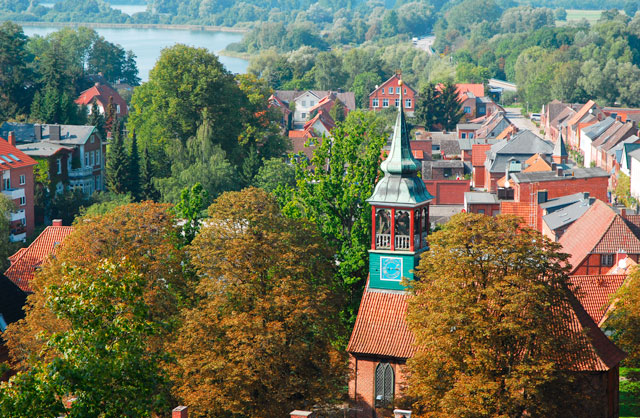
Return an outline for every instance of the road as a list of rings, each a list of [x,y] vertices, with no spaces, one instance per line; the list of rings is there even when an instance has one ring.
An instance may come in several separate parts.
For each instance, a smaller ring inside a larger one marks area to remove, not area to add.
[[[435,41],[435,36],[429,36],[418,39],[415,44],[417,48],[428,52],[429,55],[434,55],[435,51],[433,50],[432,46]]]
[[[529,130],[539,135],[539,128],[529,119],[524,117],[521,113],[520,108],[511,108],[505,107],[506,115],[509,120],[520,130]]]

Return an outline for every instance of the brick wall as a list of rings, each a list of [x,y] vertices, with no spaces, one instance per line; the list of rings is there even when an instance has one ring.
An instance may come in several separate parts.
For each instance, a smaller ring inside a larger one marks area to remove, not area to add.
[[[514,183],[514,200],[520,202],[526,203],[537,202],[537,191],[547,190],[547,199],[552,199],[577,193],[588,192],[591,197],[607,202],[608,198],[607,192],[608,186],[608,177],[596,177],[584,179],[580,179],[573,177],[560,177],[555,181],[549,181],[533,183]]]
[[[468,204],[468,212],[471,213],[477,213],[475,214],[481,213],[490,216],[494,216],[500,213],[500,203],[494,204]]]
[[[432,203],[438,205],[460,205],[464,204],[464,193],[470,191],[470,180],[425,180],[424,182],[430,194],[436,197]]]
[[[357,418],[375,418],[382,417],[382,411],[376,411],[375,404],[375,373],[377,365],[382,361],[390,364],[394,371],[394,395],[397,400],[401,396],[406,387],[406,383],[405,362],[397,359],[380,359],[372,357],[363,357],[350,355],[349,364],[351,375],[349,383],[349,397],[355,404],[356,410],[353,416]]]

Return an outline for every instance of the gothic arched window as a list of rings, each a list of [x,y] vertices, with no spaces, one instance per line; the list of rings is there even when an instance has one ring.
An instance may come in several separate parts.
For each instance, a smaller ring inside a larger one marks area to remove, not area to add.
[[[376,368],[375,375],[375,396],[376,406],[380,406],[385,405],[393,401],[394,395],[394,373],[393,369],[389,363],[379,363]]]

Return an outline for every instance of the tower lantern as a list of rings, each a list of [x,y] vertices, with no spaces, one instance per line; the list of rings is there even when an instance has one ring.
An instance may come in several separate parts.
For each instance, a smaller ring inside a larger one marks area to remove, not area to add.
[[[372,195],[368,200],[372,207],[372,240],[370,254],[370,279],[369,286],[373,288],[393,290],[402,290],[401,280],[404,276],[413,280],[413,270],[417,264],[420,254],[428,248],[427,238],[429,230],[429,204],[433,198],[427,190],[424,183],[418,175],[422,165],[414,158],[410,148],[409,136],[406,125],[402,95],[402,89],[400,88],[400,104],[394,129],[391,147],[388,156],[380,165],[385,176],[378,182]],[[399,79],[398,86],[402,86],[403,82]]]

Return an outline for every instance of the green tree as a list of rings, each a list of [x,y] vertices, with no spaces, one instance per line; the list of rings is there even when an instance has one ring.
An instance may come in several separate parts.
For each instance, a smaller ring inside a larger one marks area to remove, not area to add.
[[[126,56],[121,69],[121,77],[123,82],[128,83],[133,86],[139,86],[141,80],[138,75],[139,73],[136,62],[136,55],[130,50],[126,52]]]
[[[345,114],[347,110],[346,106],[338,99],[336,99],[334,104],[329,113],[332,119],[336,122],[344,122],[346,118]]]
[[[437,120],[442,127],[447,130],[455,130],[456,126],[464,114],[458,94],[457,87],[453,82],[446,82],[438,87],[439,89],[436,102],[438,107]]]
[[[82,207],[79,214],[81,216],[89,216],[93,217],[103,215],[119,207],[132,203],[131,195],[125,194],[118,194],[110,192],[97,192],[92,195],[88,203],[88,206]]]
[[[347,80],[347,76],[342,69],[342,61],[340,57],[333,52],[320,52],[317,57],[315,65],[312,70],[315,81],[315,88],[323,90],[336,90],[339,88],[343,88]]]
[[[148,149],[146,146],[143,150],[141,167],[140,168],[140,184],[141,200],[150,200],[154,201],[158,199],[158,192],[154,185],[153,179],[154,177],[154,173],[152,164]]]
[[[295,408],[308,407],[317,403],[328,404],[341,397],[346,380],[345,357],[332,345],[339,333],[340,291],[334,286],[335,259],[315,226],[307,220],[288,218],[282,215],[274,198],[261,189],[251,188],[238,192],[226,192],[209,209],[209,220],[194,240],[190,249],[193,264],[201,280],[196,291],[200,301],[198,306],[185,312],[183,323],[173,346],[176,352],[177,366],[172,371],[176,394],[185,404],[193,405],[194,417],[227,416],[242,411],[242,415],[263,418],[279,417]]]
[[[97,131],[102,139],[106,141],[106,128],[105,119],[104,115],[100,112],[96,101],[94,101],[91,106],[91,111],[88,118],[88,125],[95,126]]]
[[[339,264],[337,279],[342,287],[347,303],[343,312],[343,319],[347,325],[353,323],[368,271],[368,250],[371,240],[371,210],[366,200],[372,194],[379,172],[381,150],[388,136],[385,123],[375,112],[351,111],[344,123],[340,123],[332,132],[332,140],[323,139],[313,152],[313,156],[310,163],[314,170],[309,170],[305,158],[297,158],[296,169],[297,186],[284,210],[289,216],[298,216],[310,219],[316,222],[322,234],[336,252],[336,259]]]
[[[140,166],[140,157],[138,149],[137,138],[135,131],[133,131],[131,139],[131,143],[129,153],[128,175],[127,188],[133,199],[137,201],[140,201],[141,189]]]
[[[409,393],[415,400],[414,411],[427,416],[440,417],[451,416],[518,417],[528,414],[532,416],[563,417],[569,410],[576,416],[585,417],[592,416],[595,405],[590,402],[588,391],[577,389],[583,378],[570,371],[590,349],[588,339],[570,328],[572,297],[568,288],[567,254],[561,253],[561,246],[529,228],[522,227],[520,218],[509,216],[490,217],[474,214],[460,214],[455,216],[441,229],[429,237],[430,250],[423,255],[416,273],[418,278],[410,284],[411,294],[407,316],[409,326],[416,338],[417,354],[407,362],[410,372]]]
[[[31,94],[30,89],[28,87],[33,76],[32,72],[27,66],[26,36],[24,34],[21,27],[11,22],[4,22],[0,27],[0,95],[2,99],[0,102],[0,119],[5,120],[16,117],[19,114],[23,114],[27,111]]]
[[[43,349],[55,352],[57,357],[49,362],[41,361],[27,375],[19,375],[0,391],[0,410],[3,416],[58,416],[62,411],[60,401],[70,393],[76,398],[67,414],[71,416],[92,416],[113,417],[130,416],[151,417],[153,413],[163,413],[168,407],[168,382],[160,367],[164,358],[148,350],[147,338],[155,334],[165,323],[148,321],[148,307],[143,298],[146,281],[126,260],[103,261],[95,270],[79,267],[66,267],[62,283],[48,287],[47,305],[56,316],[69,324],[68,329],[51,335]],[[38,395],[32,393],[33,386],[47,389]],[[26,403],[24,394],[33,396]],[[22,385],[27,387],[26,394],[21,391]]]
[[[200,229],[202,214],[208,202],[208,193],[199,182],[192,187],[183,189],[180,196],[180,200],[175,206],[174,210],[177,216],[184,220],[183,231],[184,240],[186,244],[190,244],[198,233]]]
[[[105,40],[101,35],[94,41],[89,53],[87,64],[89,73],[95,74],[100,73],[110,82],[114,83],[120,80],[123,76],[122,71],[123,67],[127,64],[127,58],[124,49],[118,45],[113,44]]]
[[[130,160],[124,145],[122,133],[118,122],[113,126],[111,142],[107,150],[106,169],[105,176],[108,190],[114,193],[121,194],[126,194],[128,191],[128,173]]]
[[[352,89],[356,97],[356,103],[358,108],[369,108],[369,94],[374,90],[377,85],[381,84],[382,80],[380,76],[371,72],[365,72],[355,76]]]

